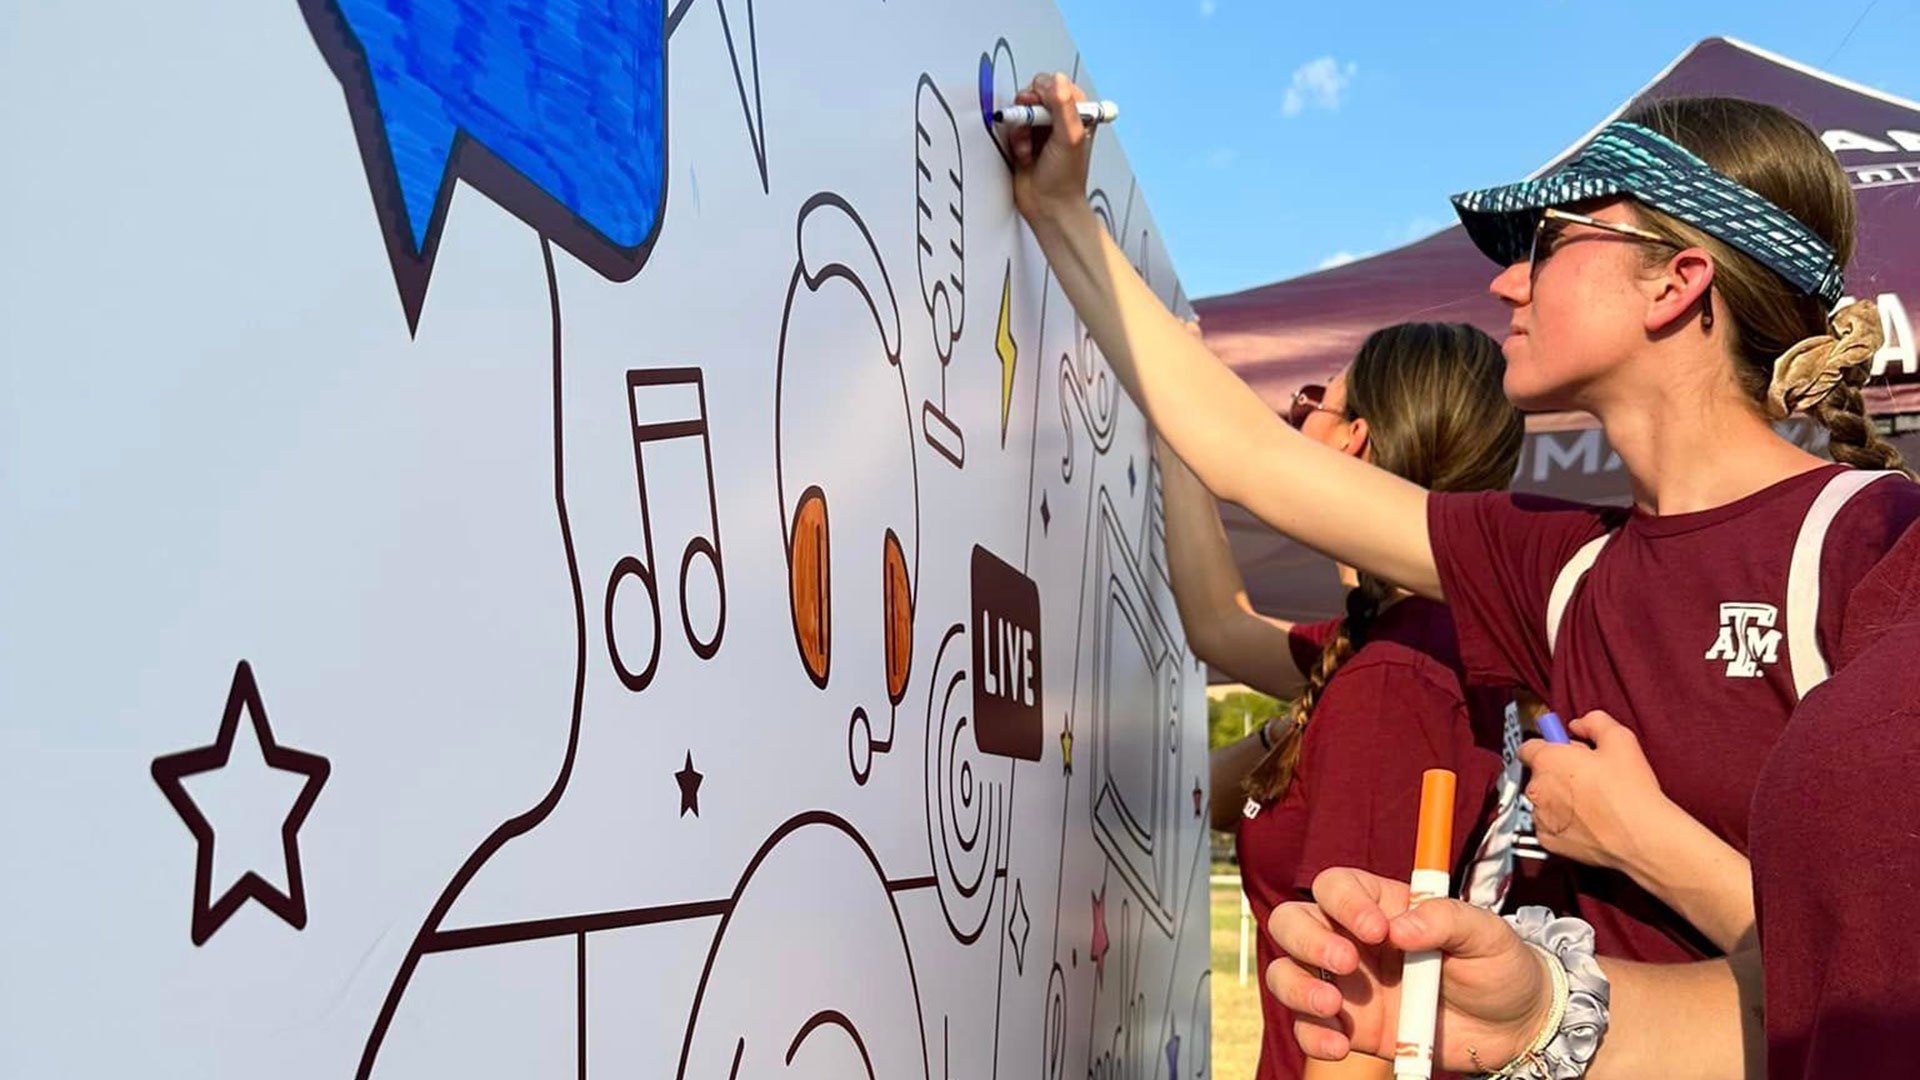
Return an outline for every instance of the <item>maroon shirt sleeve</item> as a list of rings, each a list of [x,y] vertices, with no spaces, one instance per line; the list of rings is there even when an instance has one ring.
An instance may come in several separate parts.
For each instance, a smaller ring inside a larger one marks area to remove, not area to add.
[[[1769,1076],[1777,1080],[1890,1080],[1913,1075],[1912,1036],[1920,1022],[1920,966],[1915,966],[1912,919],[1904,914],[1920,884],[1920,846],[1910,826],[1920,817],[1920,693],[1920,675],[1911,660],[1920,643],[1920,623],[1909,623],[1883,635],[1842,672],[1808,696],[1777,747],[1756,791],[1753,839],[1755,895],[1764,969]]]
[[[1473,682],[1501,686],[1524,686],[1547,699],[1550,663],[1544,617],[1555,576],[1581,546],[1625,520],[1624,509],[1583,505],[1533,495],[1486,492],[1431,494],[1427,502],[1431,543],[1446,603],[1453,614],[1465,669]]]
[[[1920,814],[1920,669],[1912,661],[1920,649],[1920,527],[1914,527],[1853,591],[1838,672],[1797,708],[1759,779],[1753,806],[1752,862],[1759,933],[1766,976],[1764,1012],[1771,1080],[1814,1080],[1831,1077],[1889,1080],[1912,1075],[1911,1037],[1920,1018],[1920,967],[1913,963],[1913,930],[1905,911],[1920,888],[1920,846],[1912,825]]]
[[[1318,662],[1326,643],[1337,632],[1341,619],[1334,618],[1317,622],[1295,624],[1289,631],[1289,646],[1295,667],[1302,673],[1310,673]]]
[[[1386,659],[1357,658],[1342,669],[1318,702],[1307,731],[1299,773],[1305,806],[1302,849],[1294,885],[1307,891],[1317,873],[1334,866],[1351,866],[1394,879],[1406,879],[1412,867],[1422,773],[1428,768],[1449,768],[1458,774],[1453,841],[1454,863],[1476,830],[1499,758],[1497,753],[1472,751],[1468,711],[1456,677],[1398,651]]]
[[[1851,593],[1896,545],[1911,524],[1920,519],[1920,484],[1891,477],[1871,484],[1850,500],[1832,523],[1822,552],[1820,610],[1817,628],[1819,647],[1831,666],[1837,668],[1846,647],[1844,639],[1854,633],[1848,625]]]
[[[1920,619],[1920,524],[1909,528],[1883,559],[1849,592],[1844,636],[1837,652],[1828,653],[1837,669],[1843,666],[1893,628]]]

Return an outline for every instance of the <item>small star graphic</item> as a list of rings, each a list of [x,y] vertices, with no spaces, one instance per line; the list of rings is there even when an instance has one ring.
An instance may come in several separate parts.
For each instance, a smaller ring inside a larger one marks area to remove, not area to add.
[[[1090,956],[1096,965],[1097,979],[1104,977],[1104,959],[1109,946],[1109,939],[1105,915],[1104,888],[1101,893],[1092,895],[1093,925]]]
[[[331,771],[327,759],[276,744],[250,664],[242,659],[237,666],[214,744],[156,758],[149,767],[153,779],[194,836],[197,846],[191,936],[194,945],[203,945],[249,897],[299,930],[307,924],[304,884],[296,836]],[[246,871],[216,899],[210,899],[214,861],[215,829],[188,793],[183,782],[188,778],[228,767],[243,712],[250,721],[251,739],[267,769],[300,774],[306,778],[284,818],[280,829],[288,889],[283,892],[253,870]]]
[[[1063,773],[1071,775],[1072,771],[1072,758],[1074,741],[1072,715],[1068,713],[1060,739],[1063,764]]]
[[[1168,1080],[1179,1080],[1179,1069],[1178,1065],[1180,1038],[1177,1033],[1171,1036],[1166,1047],[1166,1054],[1169,1066]]]
[[[1046,494],[1043,490],[1042,500],[1040,507],[1040,514],[1043,526],[1043,536],[1047,533],[1050,523],[1051,516]]]
[[[1009,921],[1009,936],[1015,950],[1016,958],[1016,974],[1024,974],[1024,949],[1031,926],[1031,922],[1025,907],[1021,883],[1016,881],[1013,909]]]
[[[689,811],[699,817],[698,790],[705,776],[694,768],[689,750],[686,756],[683,769],[673,773],[681,791],[680,816],[684,817]]]
[[[1202,808],[1204,797],[1203,790],[1197,779],[1192,794],[1195,815],[1197,819],[1202,816]]]

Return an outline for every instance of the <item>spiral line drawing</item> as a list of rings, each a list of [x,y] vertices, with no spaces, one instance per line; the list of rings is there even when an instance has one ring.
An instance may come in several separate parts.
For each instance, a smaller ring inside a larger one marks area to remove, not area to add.
[[[955,624],[947,630],[936,653],[928,701],[926,740],[926,784],[929,846],[941,905],[951,931],[961,944],[971,944],[981,936],[1006,867],[1012,768],[1010,760],[982,754],[974,738],[970,695],[960,692],[967,686],[966,649],[948,650],[966,632],[964,624]]]

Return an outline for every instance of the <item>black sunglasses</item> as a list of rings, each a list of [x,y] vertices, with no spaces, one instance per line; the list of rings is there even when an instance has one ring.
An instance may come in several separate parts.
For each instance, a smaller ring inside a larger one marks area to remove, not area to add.
[[[1559,238],[1570,225],[1582,225],[1639,242],[1678,248],[1674,241],[1657,233],[1633,225],[1602,220],[1591,216],[1553,208],[1545,208],[1537,220],[1532,233],[1528,256],[1530,283],[1537,283],[1539,271],[1558,245]],[[1703,329],[1713,325],[1710,287],[1703,291],[1701,301]]]
[[[1344,419],[1346,415],[1339,410],[1328,408],[1324,404],[1327,387],[1321,384],[1305,384],[1297,391],[1293,397],[1286,415],[1286,422],[1297,430],[1302,428],[1307,419],[1313,412],[1320,411],[1331,413]]]

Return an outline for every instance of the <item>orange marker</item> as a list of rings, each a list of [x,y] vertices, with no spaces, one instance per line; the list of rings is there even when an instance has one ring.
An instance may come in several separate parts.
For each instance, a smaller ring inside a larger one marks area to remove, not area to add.
[[[1427,1080],[1431,1077],[1433,1044],[1438,1013],[1442,955],[1435,949],[1405,954],[1394,1056],[1394,1077]],[[1449,868],[1456,778],[1450,770],[1430,769],[1423,773],[1413,869],[1410,878],[1410,905],[1450,895],[1451,888]]]

